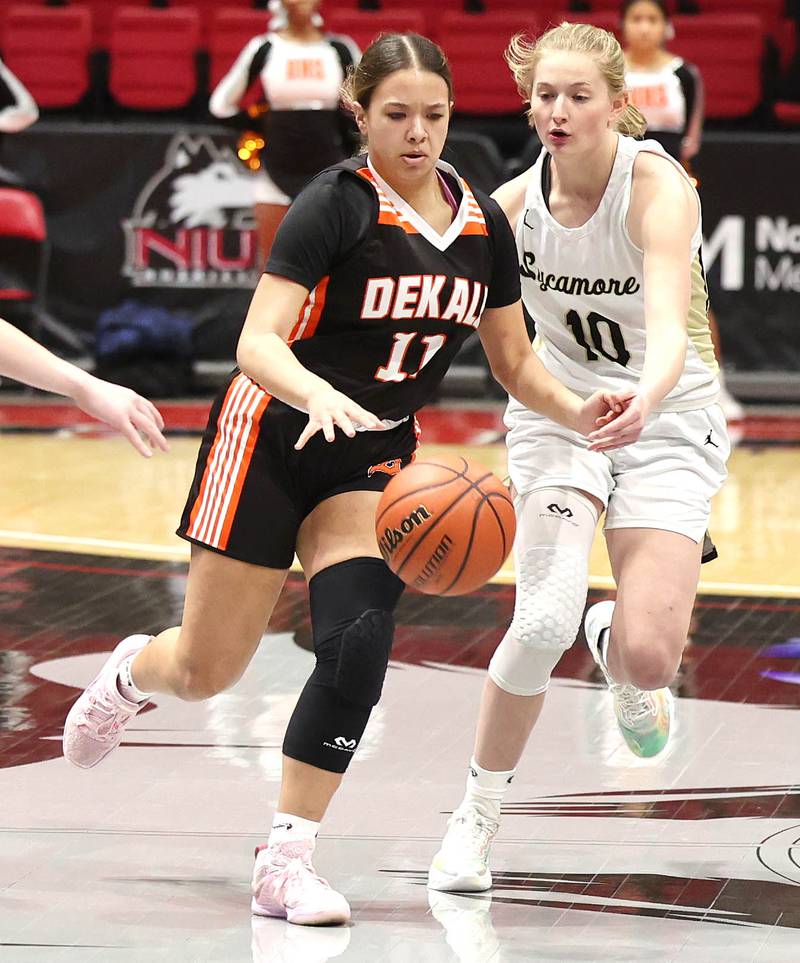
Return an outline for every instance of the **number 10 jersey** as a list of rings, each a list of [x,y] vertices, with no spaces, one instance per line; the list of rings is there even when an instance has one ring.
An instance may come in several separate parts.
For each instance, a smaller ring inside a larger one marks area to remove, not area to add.
[[[543,148],[532,171],[516,234],[524,305],[536,324],[537,337],[534,344],[543,363],[556,378],[584,397],[598,389],[621,389],[636,384],[641,377],[646,345],[644,298],[643,252],[632,243],[626,227],[635,158],[641,150],[660,154],[683,171],[655,141],[640,142],[619,134],[617,152],[606,190],[595,213],[579,228],[566,228],[553,219],[546,202],[550,155]],[[702,231],[699,216],[687,265],[691,280],[691,296],[687,324],[687,348],[684,370],[677,384],[656,409],[661,412],[700,409],[716,402],[719,393],[718,370],[708,324],[708,298],[701,253]],[[525,409],[513,397],[509,405],[509,417]]]

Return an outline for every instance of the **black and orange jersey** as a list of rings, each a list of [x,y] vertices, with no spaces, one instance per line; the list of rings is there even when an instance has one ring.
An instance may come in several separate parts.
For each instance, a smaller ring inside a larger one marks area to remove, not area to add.
[[[383,419],[400,419],[415,412],[429,400],[465,339],[478,327],[483,309],[514,304],[521,296],[514,238],[504,214],[493,199],[469,188],[450,165],[440,162],[438,170],[459,203],[454,219],[441,236],[380,177],[364,155],[338,164],[317,176],[294,201],[277,234],[265,271],[301,283],[310,292],[291,333],[290,344],[300,363]]]

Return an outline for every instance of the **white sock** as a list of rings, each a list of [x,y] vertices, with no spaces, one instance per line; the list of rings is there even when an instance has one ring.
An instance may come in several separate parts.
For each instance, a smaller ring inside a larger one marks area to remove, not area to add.
[[[272,828],[268,840],[268,846],[277,845],[286,841],[309,840],[314,841],[319,831],[320,823],[290,814],[276,811],[273,820]]]
[[[462,805],[470,805],[477,809],[484,817],[499,821],[502,800],[514,777],[516,769],[505,771],[492,771],[486,770],[479,766],[474,757],[470,761],[466,783],[466,792]]]
[[[135,703],[140,703],[148,701],[154,694],[142,691],[135,684],[132,679],[131,668],[135,655],[131,655],[120,664],[118,672],[117,681],[118,690],[123,697],[130,702]]]
[[[616,684],[609,669],[608,662],[608,648],[610,637],[610,626],[600,631],[598,650],[604,670],[612,684]]]

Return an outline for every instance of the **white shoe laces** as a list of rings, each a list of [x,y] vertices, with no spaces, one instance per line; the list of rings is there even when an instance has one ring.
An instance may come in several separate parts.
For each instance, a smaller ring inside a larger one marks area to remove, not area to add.
[[[633,728],[639,725],[649,716],[658,717],[658,702],[650,691],[640,689],[632,685],[625,685],[614,688],[618,707],[625,723]]]
[[[460,855],[464,855],[461,846],[466,846],[469,854],[484,860],[492,840],[499,827],[499,822],[483,816],[471,807],[461,812],[456,811],[449,821],[449,827],[447,835],[448,844],[459,847]]]
[[[115,735],[120,727],[131,713],[123,709],[111,699],[105,691],[101,690],[89,698],[85,709],[79,718],[77,725],[91,734],[104,738]]]

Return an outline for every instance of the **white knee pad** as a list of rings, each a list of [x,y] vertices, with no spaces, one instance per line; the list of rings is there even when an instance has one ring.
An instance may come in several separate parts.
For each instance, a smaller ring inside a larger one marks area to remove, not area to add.
[[[489,664],[489,675],[498,686],[511,694],[530,696],[546,691],[552,671],[564,651],[571,646],[578,632],[588,590],[588,561],[598,516],[595,507],[589,499],[578,491],[566,488],[549,488],[532,491],[516,500],[517,532],[514,547],[517,584],[513,621]]]

